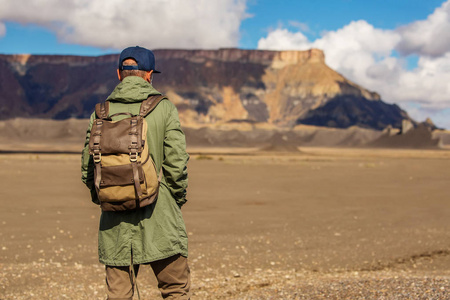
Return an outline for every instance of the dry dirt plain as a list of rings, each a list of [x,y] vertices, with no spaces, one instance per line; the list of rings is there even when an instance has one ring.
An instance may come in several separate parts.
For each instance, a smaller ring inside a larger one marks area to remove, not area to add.
[[[190,180],[188,203],[182,208],[190,239],[190,262],[193,279],[193,299],[450,299],[450,151],[388,150],[367,150],[304,148],[300,154],[251,154],[227,153],[226,149],[217,150],[212,154],[193,154],[189,164]],[[97,262],[97,229],[100,210],[88,199],[88,193],[80,181],[78,154],[2,154],[0,161],[0,299],[104,299],[103,266]],[[138,279],[141,299],[160,299],[153,276],[148,268],[143,268]]]

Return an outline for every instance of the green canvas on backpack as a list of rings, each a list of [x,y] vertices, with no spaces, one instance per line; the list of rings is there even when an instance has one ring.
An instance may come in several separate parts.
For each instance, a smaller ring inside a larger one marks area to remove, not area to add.
[[[134,210],[149,205],[157,199],[162,173],[161,169],[158,176],[155,164],[148,150],[147,135],[148,126],[145,118],[165,97],[161,95],[153,95],[141,103],[139,115],[135,115],[125,112],[119,113],[109,116],[109,101],[97,104],[95,108],[96,118],[93,123],[89,145],[89,153],[92,157],[94,162],[94,186],[102,211],[121,211]],[[126,117],[120,120],[113,121],[112,118],[122,115]]]

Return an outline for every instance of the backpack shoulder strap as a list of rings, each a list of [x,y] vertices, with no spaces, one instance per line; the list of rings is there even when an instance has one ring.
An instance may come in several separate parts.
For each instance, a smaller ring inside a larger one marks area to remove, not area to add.
[[[150,95],[148,98],[141,103],[139,115],[142,117],[146,117],[151,111],[155,109],[155,108],[163,99],[167,99],[166,96],[162,95]]]
[[[106,102],[98,103],[96,104],[95,108],[95,112],[97,116],[97,118],[102,119],[107,119],[109,114],[109,101],[104,101]]]

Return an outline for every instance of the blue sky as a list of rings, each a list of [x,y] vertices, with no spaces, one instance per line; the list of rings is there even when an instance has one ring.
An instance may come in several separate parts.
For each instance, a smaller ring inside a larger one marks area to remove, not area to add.
[[[369,89],[380,93],[384,101],[398,104],[417,120],[422,121],[429,116],[441,127],[450,128],[450,88],[446,86],[450,79],[450,1],[436,0],[259,0],[133,0],[135,10],[123,9],[128,2],[124,0],[25,0],[19,5],[14,0],[2,0],[0,12],[0,53],[7,54],[28,53],[32,54],[99,55],[119,52],[124,47],[138,44],[152,49],[171,48],[189,48],[214,49],[228,47],[236,47],[248,49],[303,50],[314,47],[324,50],[327,64],[351,80]]]
[[[311,38],[320,37],[321,32],[335,30],[341,28],[352,21],[357,20],[364,20],[378,28],[387,29],[393,29],[420,19],[424,19],[444,2],[441,0],[327,0],[313,1],[309,0],[297,1],[288,1],[254,0],[248,2],[248,13],[253,16],[243,21],[241,26],[242,38],[240,41],[240,47],[247,48],[255,48],[260,37],[265,36],[270,28],[276,28],[281,24],[288,25],[288,21],[296,21],[306,24],[311,31],[305,34]]]
[[[304,34],[313,39],[317,37],[323,32],[338,29],[355,20],[364,20],[378,28],[393,29],[417,20],[424,19],[444,2],[440,0],[368,0],[326,0],[316,1],[306,0],[283,0],[279,1],[267,0],[248,0],[246,4],[246,11],[249,15],[240,24],[240,38],[236,47],[247,49],[256,49],[258,41],[262,37],[266,36],[269,30],[277,28],[281,26],[292,27],[288,22],[295,21],[305,24],[310,30]],[[78,44],[59,40],[54,31],[36,22],[25,22],[18,20],[4,22],[6,26],[6,34],[0,38],[0,53],[7,54],[27,53],[34,54],[62,54],[85,55],[99,55],[120,52],[121,48],[99,47]]]

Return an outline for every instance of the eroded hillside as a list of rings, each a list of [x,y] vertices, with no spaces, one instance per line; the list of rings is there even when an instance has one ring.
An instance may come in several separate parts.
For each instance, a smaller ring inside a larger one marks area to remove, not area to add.
[[[378,94],[367,90],[348,80],[326,65],[323,52],[317,49],[305,51],[271,51],[228,49],[215,50],[156,50],[157,67],[164,73],[154,76],[154,85],[177,105],[183,123],[190,126],[232,122],[255,123],[266,123],[281,127],[292,127],[299,124],[303,124],[342,128],[354,126],[381,130],[387,126],[400,127],[402,119],[409,119],[408,115],[397,106],[383,102]],[[115,72],[118,56],[112,55],[96,57],[61,56],[0,55],[0,118],[29,117],[60,119],[89,117],[96,103],[104,100],[118,82]]]

